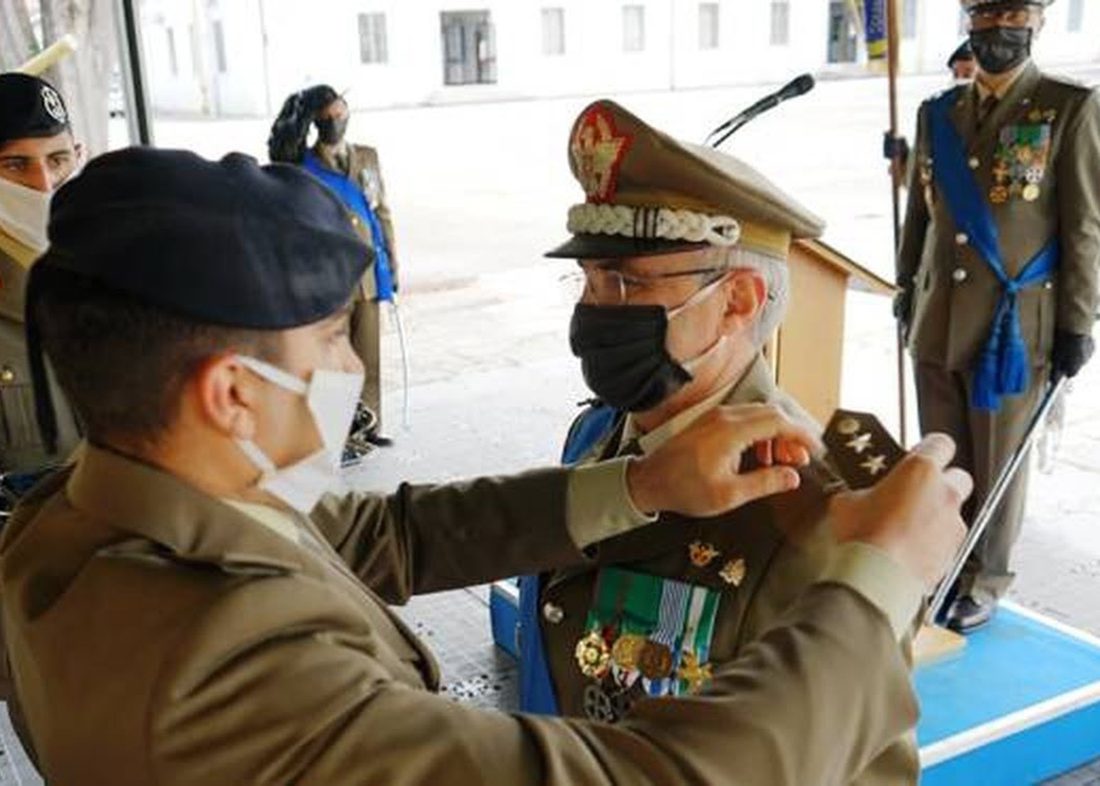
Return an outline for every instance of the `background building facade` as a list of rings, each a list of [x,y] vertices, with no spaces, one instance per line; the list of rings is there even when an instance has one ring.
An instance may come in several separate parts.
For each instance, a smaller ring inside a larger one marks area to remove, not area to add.
[[[142,23],[153,105],[160,111],[236,116],[272,115],[288,93],[321,80],[343,91],[354,109],[436,103],[687,88],[783,81],[801,72],[859,72],[864,54],[852,0],[482,0],[469,4],[445,0],[235,0],[143,0]],[[963,37],[963,19],[955,0],[899,0],[903,70],[912,73],[935,72]],[[1100,1],[1062,0],[1049,9],[1047,26],[1036,50],[1044,65],[1100,59]]]

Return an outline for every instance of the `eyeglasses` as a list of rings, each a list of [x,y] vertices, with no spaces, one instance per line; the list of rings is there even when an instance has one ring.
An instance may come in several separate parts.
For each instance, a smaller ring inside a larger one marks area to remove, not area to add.
[[[595,263],[578,263],[578,268],[562,276],[560,280],[571,298],[576,301],[587,299],[597,305],[623,306],[647,302],[648,296],[655,292],[663,281],[690,276],[710,275],[727,272],[730,268],[726,266],[709,267],[655,274],[629,274],[617,269]]]
[[[977,10],[970,15],[970,25],[972,30],[983,30],[998,26],[1009,27],[1026,27],[1031,19],[1032,10],[1028,8]]]

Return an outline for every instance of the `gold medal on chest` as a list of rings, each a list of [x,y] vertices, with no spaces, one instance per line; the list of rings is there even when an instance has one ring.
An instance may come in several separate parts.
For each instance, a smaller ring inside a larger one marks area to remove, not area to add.
[[[677,676],[688,683],[689,692],[694,693],[698,692],[704,684],[710,680],[712,676],[710,663],[700,664],[695,652],[683,652],[681,664],[677,671]]]
[[[646,644],[646,637],[635,634],[624,634],[615,641],[611,649],[611,659],[623,671],[633,671],[638,669],[638,663],[640,655]]]
[[[596,679],[602,679],[607,673],[610,667],[611,653],[606,641],[598,631],[593,631],[588,634],[577,643],[574,654],[579,667],[584,676]]]
[[[1025,201],[1032,202],[1038,199],[1041,193],[1041,190],[1039,185],[1035,183],[1029,183],[1022,189],[1022,196]]]
[[[638,656],[638,668],[644,677],[651,680],[663,679],[671,674],[673,662],[671,652],[668,647],[658,642],[647,640]]]

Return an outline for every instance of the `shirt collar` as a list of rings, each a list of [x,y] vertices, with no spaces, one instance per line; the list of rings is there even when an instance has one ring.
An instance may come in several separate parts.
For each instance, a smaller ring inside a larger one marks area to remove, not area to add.
[[[724,402],[735,403],[747,403],[752,401],[769,400],[773,397],[776,389],[771,374],[771,368],[762,355],[758,355],[743,375],[737,380],[721,388],[704,400],[677,414],[650,432],[642,434],[632,413],[626,417],[619,449],[635,438],[643,454],[650,454],[668,441],[688,428],[705,414]]]
[[[1028,62],[1026,62],[1017,67],[1015,71],[1010,78],[999,86],[996,90],[992,90],[982,83],[979,79],[975,78],[973,83],[976,87],[979,103],[985,100],[988,96],[993,95],[998,101],[1002,100],[1017,82],[1027,69]]]

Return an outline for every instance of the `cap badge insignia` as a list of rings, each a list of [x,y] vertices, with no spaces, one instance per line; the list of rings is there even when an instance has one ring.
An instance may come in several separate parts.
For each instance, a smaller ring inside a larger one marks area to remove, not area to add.
[[[68,122],[67,114],[62,101],[58,93],[52,88],[44,85],[41,89],[41,98],[44,109],[51,117],[59,123],[63,124]]]
[[[589,202],[606,203],[614,198],[619,170],[632,141],[630,136],[617,134],[610,112],[600,107],[594,107],[584,114],[578,122],[570,146],[570,153],[575,171],[585,191]]]

